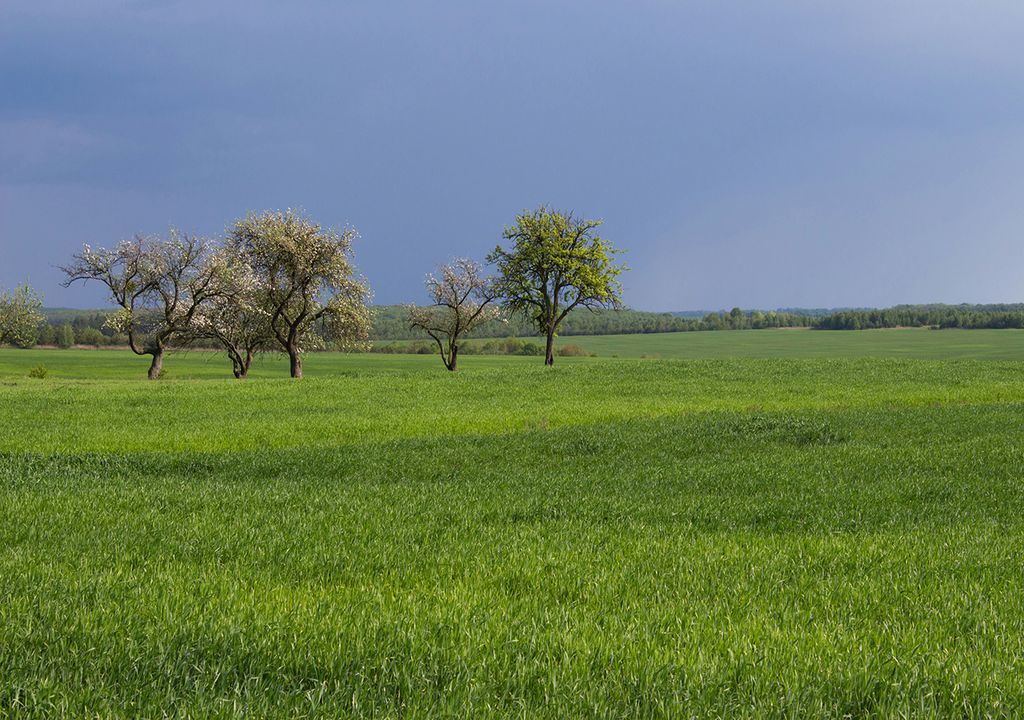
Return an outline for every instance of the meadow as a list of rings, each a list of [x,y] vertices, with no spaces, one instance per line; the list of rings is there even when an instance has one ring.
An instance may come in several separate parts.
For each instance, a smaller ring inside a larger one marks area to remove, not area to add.
[[[987,359],[1024,360],[1024,331],[991,329],[971,330],[952,329],[934,330],[926,328],[872,330],[868,331],[816,330],[802,328],[761,330],[754,332],[743,330],[648,334],[639,339],[630,335],[576,336],[561,338],[562,344],[574,343],[602,357],[639,357],[693,359],[731,357],[847,357],[901,357],[927,359]]]
[[[280,359],[266,358],[247,381],[230,380],[225,358],[203,352],[170,357],[166,381],[145,382],[145,362],[123,351],[0,351],[0,717],[1015,717],[1024,709],[1024,334],[1013,331],[888,331],[847,333],[742,331],[606,338],[604,346],[570,337],[600,357],[562,358],[546,369],[539,358],[465,356],[459,374],[446,373],[437,357],[321,354],[306,358],[307,378],[291,382]],[[26,377],[40,363],[50,370],[45,380]]]

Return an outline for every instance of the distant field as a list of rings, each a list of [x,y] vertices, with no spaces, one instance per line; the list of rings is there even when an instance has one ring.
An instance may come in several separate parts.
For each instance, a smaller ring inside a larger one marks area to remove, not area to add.
[[[736,358],[815,358],[898,357],[926,359],[971,359],[1024,360],[1024,330],[952,330],[898,329],[855,331],[778,330],[747,330],[601,336],[570,336],[558,339],[558,345],[575,344],[598,356],[596,360],[612,358],[691,359]],[[144,376],[148,362],[122,349],[84,350],[43,350],[21,351],[0,349],[0,374],[23,375],[34,365],[42,364],[56,377],[127,378]],[[321,353],[308,354],[303,366],[308,376],[326,376],[366,367],[386,371],[433,371],[442,366],[436,356]],[[230,376],[230,364],[222,353],[193,351],[172,354],[165,364],[170,379],[210,378]],[[532,365],[541,361],[535,357],[464,356],[459,360],[467,367],[491,367],[508,363]],[[287,372],[287,363],[281,355],[268,355],[257,360],[252,377],[279,377]],[[596,361],[592,358],[557,358],[558,365]]]
[[[561,344],[574,343],[599,356],[685,358],[750,357],[900,357],[931,359],[962,358],[1024,360],[1024,330],[955,330],[903,329],[849,331],[824,331],[804,329],[716,331],[605,336],[577,336],[561,338]]]
[[[937,353],[1015,356],[1024,333],[905,331],[831,333],[752,331],[609,338],[600,358],[562,359],[550,370],[538,358],[470,357],[456,376],[427,356],[309,355],[303,381],[288,380],[279,359],[267,359],[250,382],[230,380],[225,359],[197,352],[168,359],[169,381],[145,382],[145,362],[124,351],[0,350],[0,717],[888,717],[1017,717],[1024,697],[1024,361],[841,357],[840,343],[866,342],[860,354]],[[664,354],[718,351],[712,360],[610,359],[615,343]],[[755,344],[830,357],[747,358]],[[38,363],[51,370],[43,381],[25,376]]]

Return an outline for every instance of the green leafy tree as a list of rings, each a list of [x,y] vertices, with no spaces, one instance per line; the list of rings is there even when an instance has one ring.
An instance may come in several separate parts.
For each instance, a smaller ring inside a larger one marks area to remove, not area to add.
[[[42,345],[51,346],[56,344],[56,329],[51,323],[44,323],[39,330],[38,342]]]
[[[36,343],[40,325],[44,322],[45,318],[42,312],[42,298],[26,284],[17,286],[13,291],[0,291],[0,344],[8,344],[24,348],[30,347]]]
[[[517,216],[515,224],[504,229],[503,238],[511,243],[508,249],[498,245],[487,260],[497,265],[498,274],[494,289],[508,311],[527,315],[541,334],[546,337],[545,365],[554,363],[554,341],[561,323],[574,308],[581,307],[593,310],[600,308],[619,309],[623,307],[621,298],[622,286],[617,277],[628,268],[613,262],[619,251],[595,232],[603,221],[577,218],[572,214],[555,211],[544,205],[533,211],[525,211]]]
[[[302,352],[326,341],[341,349],[362,342],[368,335],[370,320],[368,287],[357,275],[352,261],[355,230],[347,229],[341,232],[325,229],[293,210],[249,215],[236,223],[229,236],[228,253],[249,267],[259,289],[259,304],[268,315],[273,338],[289,356],[291,377],[302,377]]]
[[[71,347],[75,344],[75,337],[73,328],[71,324],[65,321],[58,329],[56,335],[56,342],[59,348],[63,349],[67,349]]]
[[[105,337],[101,331],[95,328],[89,327],[85,327],[75,332],[76,343],[80,345],[99,346],[105,344]]]

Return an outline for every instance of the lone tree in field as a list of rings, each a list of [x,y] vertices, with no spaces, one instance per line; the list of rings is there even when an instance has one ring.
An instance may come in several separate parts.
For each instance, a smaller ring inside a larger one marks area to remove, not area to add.
[[[41,311],[42,303],[41,297],[26,284],[17,286],[13,291],[0,291],[0,344],[9,344],[26,349],[37,342],[39,327],[46,319]]]
[[[338,345],[366,338],[369,329],[368,288],[356,275],[352,262],[352,243],[357,233],[350,228],[340,232],[325,230],[293,210],[249,215],[236,223],[229,236],[228,251],[250,267],[260,286],[260,305],[268,314],[273,337],[290,359],[290,371],[293,378],[302,377],[301,353],[306,349],[327,339]]]
[[[444,365],[450,371],[456,371],[460,339],[478,325],[498,317],[498,309],[491,304],[495,299],[491,280],[483,276],[480,264],[468,259],[461,258],[438,268],[438,276],[428,274],[425,286],[434,303],[429,307],[410,307],[408,319],[411,327],[425,331],[436,343]]]
[[[111,249],[84,247],[71,264],[62,268],[66,276],[64,287],[78,281],[99,281],[108,288],[112,302],[121,308],[106,321],[109,327],[126,335],[131,349],[136,355],[152,357],[148,373],[150,380],[159,378],[166,349],[176,342],[188,340],[194,331],[194,319],[202,304],[224,293],[223,268],[220,263],[211,261],[210,241],[172,229],[166,239],[138,236]]]
[[[234,378],[243,379],[247,377],[255,354],[273,347],[276,342],[270,323],[270,315],[263,305],[263,289],[259,280],[247,265],[222,250],[217,261],[222,263],[225,292],[211,298],[199,310],[194,319],[193,338],[214,340],[224,347],[232,364]]]
[[[506,308],[513,313],[524,313],[546,337],[545,365],[554,365],[554,341],[560,324],[567,314],[576,307],[618,309],[623,307],[621,297],[622,287],[617,278],[627,267],[612,262],[619,251],[595,233],[602,221],[576,218],[572,213],[563,213],[541,206],[533,212],[525,211],[516,217],[516,223],[503,231],[503,237],[513,245],[507,250],[498,245],[488,257],[488,261],[496,264],[499,275],[494,287]]]

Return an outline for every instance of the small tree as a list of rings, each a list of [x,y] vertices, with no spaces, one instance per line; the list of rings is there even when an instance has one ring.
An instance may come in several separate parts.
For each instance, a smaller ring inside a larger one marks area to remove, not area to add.
[[[64,349],[71,348],[75,343],[75,336],[73,328],[69,322],[65,322],[59,328],[56,335],[56,341],[59,348]]]
[[[456,259],[452,263],[440,266],[438,275],[427,275],[426,288],[434,304],[426,307],[410,307],[408,318],[411,327],[425,331],[436,343],[444,365],[450,371],[456,371],[460,339],[478,325],[498,317],[497,309],[491,304],[495,298],[490,280],[482,275],[482,267],[470,259]]]
[[[0,291],[0,344],[9,344],[27,349],[36,343],[40,326],[46,319],[41,311],[42,305],[42,298],[26,284],[17,286],[13,291]]]
[[[262,308],[267,311],[274,339],[289,356],[291,377],[302,377],[301,353],[307,348],[322,341],[325,334],[338,345],[367,337],[369,328],[368,288],[356,275],[352,262],[352,244],[357,232],[349,228],[340,233],[322,228],[294,211],[251,214],[236,223],[230,234],[228,251],[247,265],[259,281]]]
[[[175,342],[187,339],[193,330],[194,317],[202,304],[224,292],[222,264],[211,261],[209,242],[193,235],[186,235],[172,229],[167,239],[138,236],[132,241],[124,241],[112,249],[93,249],[86,244],[71,264],[62,268],[67,277],[65,287],[77,281],[98,281],[107,286],[112,301],[121,308],[107,320],[108,327],[127,336],[128,345],[135,354],[152,358],[148,374],[150,380],[159,378],[166,349]]]
[[[496,264],[499,275],[494,288],[510,312],[526,314],[546,339],[545,364],[552,365],[554,361],[554,341],[560,324],[567,314],[576,307],[622,309],[621,284],[617,277],[627,268],[612,261],[619,251],[595,233],[602,221],[575,218],[572,213],[562,213],[541,205],[537,210],[524,212],[517,216],[515,225],[504,228],[503,237],[513,245],[507,250],[498,245],[487,260]]]
[[[56,344],[57,336],[55,327],[51,324],[45,321],[41,326],[39,331],[38,342],[41,345],[51,346]]]
[[[243,379],[247,377],[255,354],[272,346],[275,341],[268,311],[262,306],[263,294],[259,280],[248,266],[229,256],[224,256],[226,292],[210,299],[195,315],[195,337],[215,340],[224,347],[232,364],[234,378]]]

